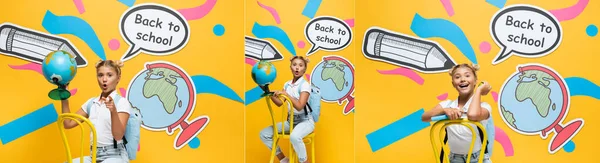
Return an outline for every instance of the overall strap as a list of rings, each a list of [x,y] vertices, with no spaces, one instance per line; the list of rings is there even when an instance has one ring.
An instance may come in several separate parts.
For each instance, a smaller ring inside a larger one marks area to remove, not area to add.
[[[448,136],[447,131],[449,130],[445,129],[446,132],[442,146],[442,147],[440,155],[439,159],[440,157],[440,162],[444,162],[444,159],[443,159],[445,155],[444,154],[444,150],[443,145],[444,145],[446,144],[448,140]]]
[[[478,126],[477,127],[479,134],[480,140],[483,144],[483,133],[482,129]],[[489,140],[487,140],[487,143],[484,150],[484,154],[488,154],[488,150],[487,146],[489,145]]]
[[[117,148],[117,142],[114,138],[113,140],[113,144],[114,148]],[[126,144],[127,144],[127,141],[124,135],[123,137],[122,140],[123,138],[123,143]]]
[[[480,140],[483,144],[483,132],[480,127],[477,127],[479,134]],[[443,159],[445,155],[444,154],[444,148],[442,147],[440,155],[440,162],[443,162]],[[443,143],[444,143],[444,145],[447,143],[448,139],[447,129],[446,128],[446,132]],[[484,148],[484,154],[488,154],[488,148],[487,148],[489,144],[489,140],[487,141],[488,143]]]

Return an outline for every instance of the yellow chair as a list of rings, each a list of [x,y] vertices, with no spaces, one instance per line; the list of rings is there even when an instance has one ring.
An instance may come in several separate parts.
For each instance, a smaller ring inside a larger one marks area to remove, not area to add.
[[[69,119],[73,120],[79,124],[77,125],[81,127],[81,142],[80,163],[83,163],[84,155],[83,155],[85,147],[84,149],[83,144],[84,146],[83,139],[85,134],[84,129],[80,120],[81,120],[89,126],[91,131],[93,135],[92,144],[92,148],[91,155],[92,163],[96,163],[97,145],[97,134],[94,125],[86,118],[80,115],[73,113],[65,113],[58,116],[58,120],[57,122],[63,141],[66,151],[67,155],[68,163],[72,163],[73,158],[72,157],[67,138],[65,133],[65,129],[63,123],[65,119]]]
[[[293,131],[294,124],[290,123],[290,132],[285,132],[279,131],[276,125],[275,116],[271,103],[271,99],[272,95],[270,95],[265,98],[267,102],[272,121],[273,125],[273,142],[271,154],[270,163],[274,162],[276,155],[276,147],[280,139],[289,139],[290,137],[291,131]],[[284,104],[280,107],[282,111],[282,123],[286,121],[286,113],[290,118],[290,122],[295,122],[294,121],[294,117],[292,111],[285,110],[285,106],[292,106],[291,101],[288,97],[284,96],[280,96],[280,100],[285,101]],[[315,135],[314,130],[313,132],[304,137],[303,140],[306,144],[310,144],[311,146],[312,163],[315,163],[316,160],[315,155],[315,141],[314,139]],[[297,158],[293,147],[290,141],[289,145],[290,153],[288,157],[291,163],[295,163],[298,162],[298,158]],[[282,124],[282,129],[284,128],[283,123]],[[284,105],[287,103],[289,105]]]
[[[469,163],[473,152],[473,148],[477,139],[477,135],[474,128],[469,124],[473,124],[479,127],[482,131],[483,135],[482,147],[485,147],[487,144],[487,133],[485,129],[481,124],[482,123],[470,121],[466,119],[459,119],[457,120],[445,120],[437,121],[432,127],[430,131],[430,138],[434,151],[434,156],[437,163],[441,163],[439,158],[441,151],[438,151],[438,147],[435,145],[437,144],[434,137],[436,132],[436,128],[440,128],[439,132],[438,130],[440,140],[444,137],[444,130],[450,125],[455,125],[453,124],[461,125],[465,126],[469,128],[473,134],[472,135],[472,141],[470,147],[468,156],[466,162]],[[439,141],[444,151],[450,151],[447,146],[442,141]],[[484,157],[485,153],[480,151],[480,156],[478,161],[479,163],[483,162]],[[444,162],[450,162],[447,155],[443,155]]]

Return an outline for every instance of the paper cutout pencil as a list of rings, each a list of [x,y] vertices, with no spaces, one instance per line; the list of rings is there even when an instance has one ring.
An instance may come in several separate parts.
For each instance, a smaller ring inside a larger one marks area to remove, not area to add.
[[[457,64],[448,55],[443,48],[434,42],[396,33],[378,28],[371,28],[366,32],[363,44],[363,53],[366,58],[382,61],[397,65],[402,66],[426,73],[431,73],[447,71]]]
[[[253,58],[259,60],[279,60],[283,59],[283,57],[271,43],[265,40],[249,37],[245,36],[245,56]]]
[[[65,51],[74,56],[79,68],[87,65],[87,61],[75,47],[66,39],[56,36],[43,33],[8,23],[4,23],[0,25],[0,53],[10,56],[12,56],[33,62],[40,64],[48,54],[54,51],[61,50]]]

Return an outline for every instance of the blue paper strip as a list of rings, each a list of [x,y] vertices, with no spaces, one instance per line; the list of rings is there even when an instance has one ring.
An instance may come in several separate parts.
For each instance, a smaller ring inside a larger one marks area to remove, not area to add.
[[[17,119],[10,122],[0,127],[0,141],[3,144],[7,144],[26,135],[44,127],[52,123],[57,121],[58,115],[53,104],[49,104],[35,111]]]

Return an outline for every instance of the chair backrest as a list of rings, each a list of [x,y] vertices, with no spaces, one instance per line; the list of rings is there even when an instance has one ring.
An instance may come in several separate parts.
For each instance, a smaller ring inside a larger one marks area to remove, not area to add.
[[[93,124],[86,118],[80,115],[73,113],[63,113],[58,116],[57,125],[58,123],[59,128],[62,138],[66,151],[67,155],[68,163],[72,163],[72,156],[70,150],[68,141],[65,132],[64,123],[63,125],[64,120],[69,119],[73,120],[73,121],[77,122],[81,129],[81,142],[80,161],[78,162],[83,162],[84,157],[83,152],[85,148],[84,147],[83,139],[85,134],[84,129],[82,125],[82,121],[89,126],[93,136],[92,137],[92,141],[89,141],[92,143],[92,147],[91,156],[92,162],[96,162],[97,146],[97,135],[96,130]]]
[[[284,104],[281,106],[282,116],[281,122],[284,122],[289,119],[290,125],[289,129],[289,133],[286,133],[282,131],[279,131],[285,133],[282,135],[289,135],[293,129],[294,127],[294,108],[293,104],[289,98],[290,97],[285,96],[281,96],[281,99],[286,99],[281,101],[284,101]],[[282,129],[284,129],[284,126],[282,126]]]
[[[470,162],[471,156],[473,152],[473,149],[475,145],[475,141],[477,140],[477,128],[474,128],[470,125],[475,125],[482,130],[482,147],[486,146],[488,142],[487,132],[485,127],[481,123],[477,122],[470,121],[465,119],[460,119],[456,120],[442,120],[438,121],[431,127],[430,134],[430,140],[434,150],[434,155],[436,162],[440,163],[443,162],[449,162],[448,157],[442,152],[446,151],[450,151],[443,142],[447,140],[440,140],[445,137],[445,133],[441,131],[446,131],[446,128],[451,125],[461,125],[465,126],[471,130],[472,134],[472,142],[469,149],[469,153],[466,162]],[[485,152],[480,152],[480,156],[478,162],[482,162],[485,156]],[[440,143],[442,147],[441,152],[438,152],[437,142]],[[439,133],[439,141],[435,141],[435,133]],[[439,157],[445,158],[446,161],[441,160]]]
[[[292,121],[293,122],[293,114],[291,109],[285,109],[285,107],[286,107],[290,108],[291,106],[292,105],[290,100],[289,97],[284,96],[280,96],[279,99],[284,102],[283,103],[280,107],[280,108],[282,111],[282,113],[281,122],[285,122],[287,120],[286,117],[289,116],[291,122]],[[286,134],[282,131],[280,131],[278,129],[276,125],[275,116],[273,109],[271,107],[271,96],[273,95],[270,95],[265,98],[265,99],[269,108],[270,114],[272,119],[273,127],[274,134]],[[293,124],[292,122],[290,125],[290,132],[293,128]],[[282,126],[281,127],[282,130],[284,129],[284,125],[285,124],[281,123]]]
[[[311,88],[311,91],[305,107],[304,109],[307,116],[310,111],[310,113],[313,118],[314,122],[318,122],[320,118],[321,104],[321,92],[319,88],[312,84],[310,84]],[[305,81],[306,80],[301,80],[299,84],[300,86],[297,87],[297,91],[300,96],[301,93],[301,86]],[[290,87],[289,83],[285,85],[285,90],[286,88]]]

